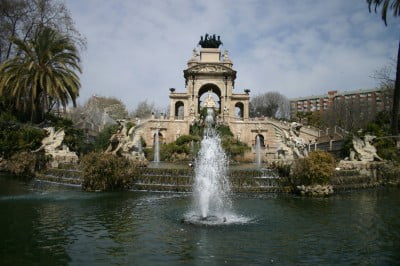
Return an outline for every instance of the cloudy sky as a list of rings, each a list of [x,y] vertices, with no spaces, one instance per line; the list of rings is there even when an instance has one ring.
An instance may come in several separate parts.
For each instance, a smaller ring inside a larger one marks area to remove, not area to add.
[[[388,64],[396,57],[399,34],[399,19],[390,19],[388,28],[384,25],[379,14],[369,13],[366,0],[319,0],[278,0],[210,0],[200,1],[176,0],[65,0],[78,29],[87,39],[88,45],[86,50],[82,52],[83,70],[80,103],[84,103],[91,95],[112,96],[119,98],[126,104],[129,110],[133,110],[139,101],[147,100],[161,107],[168,106],[169,88],[173,87],[183,92],[185,88],[183,72],[201,35],[208,33],[220,35],[224,44],[222,49],[227,49],[238,73],[234,91],[241,92],[245,89],[251,89],[251,96],[270,91],[277,91],[290,98],[311,95],[323,94],[330,90],[337,90],[341,91],[374,88],[379,82],[371,78],[374,71]]]

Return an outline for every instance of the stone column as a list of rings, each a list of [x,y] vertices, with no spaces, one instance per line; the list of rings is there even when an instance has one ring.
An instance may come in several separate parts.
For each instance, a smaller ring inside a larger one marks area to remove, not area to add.
[[[175,119],[174,115],[175,117],[175,101],[171,100],[170,101],[170,108],[169,106],[170,110],[170,115],[169,119],[173,121]]]
[[[243,121],[248,121],[249,115],[249,101],[244,101],[244,102],[243,106],[244,104],[243,117]]]

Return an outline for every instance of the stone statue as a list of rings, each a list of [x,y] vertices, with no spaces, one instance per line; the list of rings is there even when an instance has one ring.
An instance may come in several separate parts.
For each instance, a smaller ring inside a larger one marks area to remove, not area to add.
[[[216,36],[214,33],[212,36],[206,33],[203,40],[203,36],[201,36],[201,38],[198,44],[199,45],[203,48],[219,48],[219,46],[223,44],[220,39],[220,36]]]
[[[224,112],[225,115],[228,115],[229,113],[229,107],[225,105],[224,108],[223,112]]]
[[[125,137],[127,137],[125,133],[127,130],[126,125],[126,121],[124,120],[118,120],[116,121],[118,124],[118,128],[117,132],[110,137],[110,143],[106,151],[104,152],[109,153],[118,154],[118,153],[122,147],[124,140],[125,142]],[[125,130],[124,128],[125,126]]]
[[[237,134],[237,140],[240,141],[241,141],[241,133],[242,133],[240,129]]]
[[[274,126],[276,135],[280,140],[280,145],[277,150],[278,158],[281,159],[287,159],[291,160],[297,158],[303,158],[308,156],[307,146],[303,138],[300,137],[300,130],[302,126],[301,124],[294,122],[290,124],[289,130],[287,130],[279,126]]]
[[[258,130],[256,131],[260,133],[262,129],[262,127],[260,123],[257,123],[256,129]]]
[[[43,139],[41,147],[34,151],[35,152],[45,149],[45,152],[51,152],[61,148],[61,145],[64,139],[65,135],[64,129],[60,129],[56,131],[54,127],[48,127],[43,129],[48,133],[48,136]]]
[[[194,104],[193,101],[190,105],[190,113],[192,116],[195,112],[194,108]]]
[[[224,50],[223,57],[223,61],[226,62],[230,61],[228,54],[228,50]]]
[[[129,159],[140,163],[147,164],[147,162],[145,158],[141,147],[141,141],[140,139],[141,135],[140,128],[142,124],[135,126],[131,127],[128,132],[128,124],[126,120],[122,119],[117,120],[119,127],[117,132],[111,136],[110,140],[110,144],[105,152],[107,153],[111,153],[116,155],[123,156]]]
[[[214,100],[213,96],[212,96],[210,91],[209,91],[207,96],[204,102],[204,107],[211,108],[215,108],[216,106],[215,100]]]
[[[194,47],[192,56],[191,60],[197,61],[197,58],[199,54],[198,54],[196,49]]]
[[[370,162],[375,160],[373,159],[378,159],[376,160],[380,161],[384,160],[377,154],[377,151],[375,147],[371,144],[372,142],[376,137],[368,134],[364,136],[364,139],[361,139],[355,136],[353,138],[353,142],[352,140],[353,147],[350,151],[350,161],[357,161]]]
[[[48,127],[43,129],[47,130],[48,136],[43,139],[41,147],[32,152],[36,152],[44,150],[46,155],[50,155],[52,158],[51,167],[57,167],[61,163],[78,163],[78,157],[75,152],[71,152],[67,146],[63,142],[65,135],[64,129],[60,129],[56,131],[54,127]]]

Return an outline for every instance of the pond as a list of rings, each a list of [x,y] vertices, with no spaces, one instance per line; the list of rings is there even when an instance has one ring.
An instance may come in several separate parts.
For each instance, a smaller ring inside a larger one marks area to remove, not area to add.
[[[203,226],[181,223],[183,216],[188,212],[191,202],[191,194],[179,193],[132,192],[87,193],[75,188],[34,181],[27,183],[16,181],[3,175],[0,179],[0,251],[1,265],[23,265],[27,264],[46,265],[119,265],[123,264],[148,265],[178,265],[182,264],[199,265],[248,265],[271,264],[281,265],[354,264],[368,265],[373,264],[397,264],[400,259],[400,192],[398,188],[385,188],[337,194],[328,198],[304,198],[287,194],[236,194],[232,196],[235,213],[244,218],[242,223],[213,226]]]

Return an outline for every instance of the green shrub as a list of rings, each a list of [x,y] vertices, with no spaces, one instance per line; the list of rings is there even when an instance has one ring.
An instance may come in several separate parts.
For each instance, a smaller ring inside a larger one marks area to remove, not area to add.
[[[143,148],[144,155],[149,162],[153,161],[154,157],[154,148]]]
[[[226,136],[222,137],[221,142],[222,147],[228,156],[232,158],[232,157],[239,156],[243,156],[246,151],[250,150],[250,146],[249,148],[245,143],[241,142],[233,137],[228,135],[224,135]]]
[[[194,124],[190,126],[190,131],[189,129],[190,135],[195,136],[197,136],[201,138],[203,135],[204,131],[204,127],[197,122],[194,123]]]
[[[191,159],[194,155],[198,149],[200,138],[199,136],[186,135],[182,135],[175,141],[171,143],[165,144],[160,144],[160,161],[168,161],[172,162],[177,161],[186,161]],[[149,161],[153,161],[154,155],[154,147],[148,148],[143,149],[145,156]],[[192,146],[192,140],[194,145]]]
[[[120,126],[116,124],[114,125],[109,125],[105,127],[104,128],[96,137],[93,144],[94,150],[99,151],[105,151],[109,145],[111,136],[117,132],[119,127]]]
[[[0,120],[0,156],[6,159],[11,157],[14,154],[25,151],[31,151],[36,149],[40,147],[42,139],[46,136],[45,131],[39,128],[32,126],[28,124],[21,124],[15,121],[9,120]]]
[[[172,142],[172,143],[160,145],[160,160],[163,161],[170,161],[183,160],[187,160],[188,155],[190,154],[190,150],[189,145],[178,145],[174,142]]]
[[[322,151],[315,151],[310,153],[308,157],[300,159],[295,162],[293,170],[290,177],[291,183],[294,185],[307,185],[322,184],[320,185],[328,184],[330,177],[334,174],[335,166],[335,161],[332,155],[326,152]]]
[[[390,185],[390,184],[399,185],[400,183],[400,165],[398,162],[394,162],[388,161],[390,162],[386,162],[378,167],[377,172],[377,174],[382,183]]]
[[[178,146],[187,144],[191,142],[192,141],[193,141],[197,142],[201,140],[199,136],[191,135],[183,135],[178,138],[177,138],[175,142]]]
[[[285,162],[279,161],[273,161],[269,166],[269,168],[274,169],[278,172],[279,177],[289,177],[290,175],[292,165]]]
[[[397,161],[399,162],[400,160],[399,152],[396,146],[396,143],[394,139],[388,138],[383,138],[379,139],[376,139],[373,144],[376,148],[377,150],[377,154],[382,158],[386,160]]]
[[[92,152],[82,157],[80,165],[82,170],[83,176],[82,188],[87,191],[98,191],[119,190],[129,188],[133,177],[138,173],[137,169],[131,161],[123,157],[119,157],[113,154],[105,153]]]
[[[225,125],[220,125],[217,127],[217,131],[218,133],[221,138],[224,137],[233,137],[233,134],[230,129],[229,126]]]
[[[29,179],[34,177],[36,172],[41,170],[45,168],[46,163],[49,159],[45,157],[44,152],[30,153],[32,152],[21,152],[13,155],[11,157],[6,164],[6,170],[15,175],[21,177],[25,179]]]

